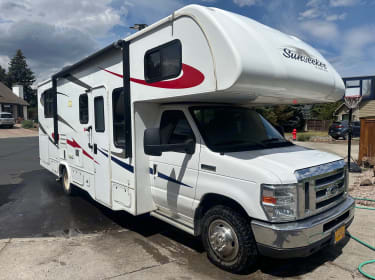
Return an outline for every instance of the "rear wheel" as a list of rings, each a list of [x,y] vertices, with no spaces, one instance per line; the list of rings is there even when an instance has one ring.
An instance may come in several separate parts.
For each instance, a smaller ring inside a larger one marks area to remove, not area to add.
[[[61,179],[63,189],[65,193],[66,194],[70,196],[70,194],[71,196],[73,191],[72,188],[72,184],[70,184],[70,182],[67,170],[64,167],[62,175],[62,181]]]
[[[244,273],[250,270],[256,263],[258,256],[256,244],[251,228],[249,219],[233,209],[229,207],[220,205],[208,210],[203,219],[202,241],[210,261],[222,269],[235,273]]]

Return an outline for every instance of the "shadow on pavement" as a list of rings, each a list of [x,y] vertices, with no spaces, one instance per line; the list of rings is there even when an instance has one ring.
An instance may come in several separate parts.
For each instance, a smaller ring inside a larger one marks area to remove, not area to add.
[[[55,182],[56,177],[44,169],[24,173],[20,176],[22,180],[19,184],[5,185],[0,185],[0,233],[0,238],[57,236],[71,236],[91,233],[117,231],[125,229],[139,234],[148,239],[159,234],[187,247],[200,254],[204,252],[200,239],[194,237],[148,215],[134,216],[123,211],[115,212],[96,202],[84,190],[76,189],[73,197],[66,197],[59,182]],[[271,276],[288,277],[302,275],[312,271],[324,263],[332,261],[340,255],[348,239],[334,247],[328,247],[307,258],[282,260],[261,257],[259,263],[247,277],[255,277],[261,272]],[[206,270],[205,260],[201,265],[203,257],[194,255],[191,262],[194,266],[194,270]],[[212,269],[217,270],[213,265]],[[239,275],[237,277],[244,277]]]

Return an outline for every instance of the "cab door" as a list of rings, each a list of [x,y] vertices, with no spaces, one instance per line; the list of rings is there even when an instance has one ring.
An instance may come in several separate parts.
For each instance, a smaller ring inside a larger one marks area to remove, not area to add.
[[[110,198],[111,191],[110,186],[110,159],[108,155],[109,145],[109,133],[108,108],[108,102],[106,96],[106,90],[103,86],[92,90],[94,123],[92,129],[92,141],[91,146],[95,161],[94,177],[95,193],[95,198],[100,202],[109,206],[111,205]]]
[[[193,154],[187,154],[183,152],[163,152],[161,156],[157,156],[151,157],[151,163],[152,165],[150,169],[153,177],[152,182],[152,190],[153,198],[159,210],[173,216],[178,219],[186,220],[191,222],[192,215],[192,206],[195,193],[198,173],[199,157],[199,152],[200,146],[193,132],[192,127],[185,114],[182,110],[164,110],[162,114],[160,122],[160,135],[162,144],[173,144],[182,143],[189,139],[194,139],[195,143],[195,150]]]

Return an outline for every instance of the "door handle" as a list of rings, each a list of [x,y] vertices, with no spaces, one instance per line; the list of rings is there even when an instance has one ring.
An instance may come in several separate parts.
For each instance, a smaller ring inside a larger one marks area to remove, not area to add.
[[[97,144],[92,145],[94,146],[94,154],[97,154]]]
[[[153,175],[156,176],[157,172],[157,164],[153,164]]]

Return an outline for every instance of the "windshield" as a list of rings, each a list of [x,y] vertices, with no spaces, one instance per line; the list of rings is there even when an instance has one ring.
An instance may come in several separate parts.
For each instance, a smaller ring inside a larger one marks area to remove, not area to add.
[[[189,108],[207,145],[210,149],[216,152],[231,152],[270,148],[293,145],[292,143],[284,139],[282,135],[265,119],[259,114],[252,109],[241,107],[217,106],[197,106]]]

